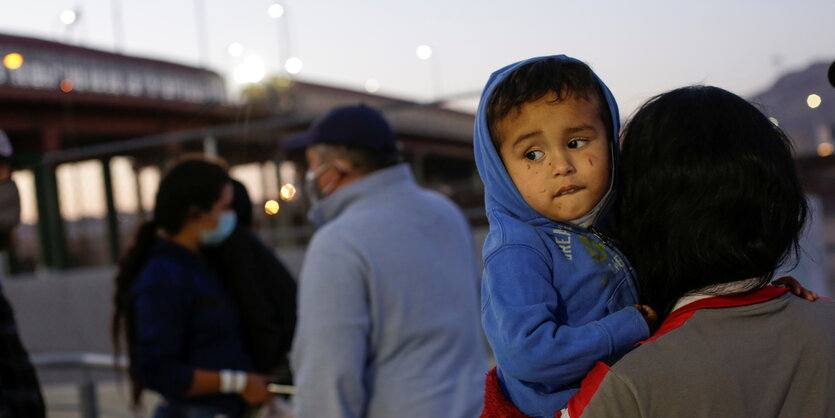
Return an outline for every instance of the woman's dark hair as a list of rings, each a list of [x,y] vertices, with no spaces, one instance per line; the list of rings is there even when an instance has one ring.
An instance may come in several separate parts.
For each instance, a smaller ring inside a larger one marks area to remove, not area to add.
[[[798,238],[807,214],[807,206],[795,169],[792,146],[787,136],[754,106],[738,96],[719,88],[706,86],[695,86],[677,89],[651,99],[634,116],[625,129],[622,151],[623,185],[619,209],[620,236],[624,251],[635,268],[642,302],[654,307],[663,316],[669,313],[676,301],[690,291],[708,287],[721,294],[721,284],[753,278],[760,279],[747,291],[762,287],[770,281],[774,271],[792,251],[797,254]]]
[[[501,142],[497,127],[499,122],[512,111],[518,111],[524,104],[538,100],[551,93],[556,96],[554,102],[560,102],[574,94],[589,100],[595,96],[598,100],[600,117],[606,128],[607,138],[612,138],[612,123],[610,110],[604,92],[591,68],[583,62],[571,59],[560,59],[551,57],[531,62],[516,69],[497,85],[490,97],[487,108],[486,119],[492,140],[497,149]]]
[[[224,185],[230,182],[230,178],[224,169],[218,165],[204,160],[189,159],[173,166],[161,180],[156,197],[153,219],[141,225],[136,235],[134,243],[128,250],[120,262],[116,280],[114,296],[114,312],[111,325],[111,336],[117,358],[121,351],[123,334],[126,342],[129,365],[128,369],[131,382],[133,406],[138,406],[143,388],[137,379],[137,375],[134,365],[134,347],[135,329],[130,292],[136,278],[147,260],[151,246],[157,235],[157,230],[161,230],[170,236],[179,233],[186,222],[194,213],[195,209],[208,212],[219,199]]]
[[[247,190],[245,186],[240,182],[234,179],[230,179],[233,186],[233,198],[231,204],[232,210],[236,213],[237,221],[237,225],[247,228],[251,228],[253,216],[253,205]]]

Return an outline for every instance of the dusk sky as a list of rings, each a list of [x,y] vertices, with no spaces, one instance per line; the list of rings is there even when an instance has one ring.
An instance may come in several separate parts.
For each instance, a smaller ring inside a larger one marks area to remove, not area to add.
[[[379,82],[379,94],[422,100],[432,97],[479,91],[492,71],[513,61],[537,55],[565,53],[587,61],[616,94],[625,117],[649,96],[686,84],[699,83],[715,84],[746,96],[764,90],[783,72],[801,69],[816,61],[830,61],[835,58],[835,2],[822,0],[772,1],[730,1],[708,0],[697,2],[641,1],[481,1],[283,0],[284,16],[273,20],[267,13],[272,0],[3,0],[0,16],[0,32],[49,39],[193,65],[204,64],[223,75],[232,86],[234,68],[252,55],[263,60],[267,75],[277,72],[280,58],[299,57],[304,65],[297,78],[361,90],[369,78]],[[79,19],[69,27],[61,23],[60,13],[70,8],[79,12]],[[431,45],[434,54],[426,62],[418,59],[415,52],[420,44]],[[230,57],[228,45],[239,42],[244,51],[240,57]],[[203,21],[206,36],[200,42],[197,29]],[[459,105],[473,109],[474,99]],[[209,56],[200,57],[204,45]],[[200,8],[206,18],[198,19]]]
[[[692,83],[714,84],[747,97],[768,88],[782,73],[806,68],[810,63],[835,60],[835,0],[798,0],[790,2],[741,0],[735,1],[705,0],[698,2],[642,1],[482,1],[282,0],[284,15],[274,20],[267,13],[274,0],[1,0],[0,33],[29,36],[196,66],[203,65],[224,75],[232,91],[239,90],[232,74],[244,61],[262,61],[267,76],[277,73],[284,59],[297,56],[303,64],[297,79],[362,90],[370,78],[379,84],[378,94],[416,100],[469,93],[469,99],[456,102],[456,109],[474,110],[479,92],[491,72],[514,61],[534,56],[564,53],[585,60],[611,88],[619,102],[623,119],[650,96]],[[70,219],[104,212],[101,187],[83,187],[85,178],[97,178],[98,161],[60,167],[58,175],[62,193],[62,213]],[[274,185],[261,185],[260,166],[238,167],[235,173],[250,187],[254,200],[266,199],[277,192]],[[16,173],[24,196],[24,221],[35,222],[34,189],[31,173]],[[136,206],[134,183],[126,180],[116,201],[122,211]],[[118,160],[113,167],[119,182],[128,177],[127,161]],[[415,52],[422,43],[432,47],[432,57],[420,61]],[[69,26],[61,22],[62,11],[78,11],[78,20]],[[158,179],[158,173],[147,171],[141,181],[152,186]],[[243,48],[239,57],[230,56],[229,46],[237,42]],[[150,207],[154,188],[147,186],[142,200]]]

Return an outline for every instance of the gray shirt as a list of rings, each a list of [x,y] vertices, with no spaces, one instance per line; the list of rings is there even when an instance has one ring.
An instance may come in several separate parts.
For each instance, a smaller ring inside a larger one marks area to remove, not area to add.
[[[294,405],[296,417],[363,417],[376,418],[477,417],[481,409],[486,357],[479,321],[478,282],[472,237],[463,214],[445,197],[417,186],[407,165],[399,165],[378,171],[349,184],[323,200],[314,210],[326,224],[315,234],[309,246],[300,276],[298,324],[291,356],[297,389]]]
[[[749,296],[740,297],[746,304],[733,303],[735,298],[713,298],[697,301],[673,312],[651,342],[644,343],[608,369],[601,363],[586,379],[580,392],[568,403],[571,417],[578,417],[578,406],[584,406],[583,417],[820,417],[835,417],[835,302],[824,300],[809,302],[790,294],[781,294],[769,286]]]

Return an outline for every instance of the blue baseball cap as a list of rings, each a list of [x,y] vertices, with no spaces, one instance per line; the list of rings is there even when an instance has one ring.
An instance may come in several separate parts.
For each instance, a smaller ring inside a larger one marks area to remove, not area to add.
[[[304,148],[311,145],[323,143],[338,144],[374,150],[395,149],[396,144],[394,135],[388,123],[380,112],[367,106],[361,105],[344,106],[334,108],[314,122],[308,131],[292,136],[283,142],[283,147],[290,150]]]

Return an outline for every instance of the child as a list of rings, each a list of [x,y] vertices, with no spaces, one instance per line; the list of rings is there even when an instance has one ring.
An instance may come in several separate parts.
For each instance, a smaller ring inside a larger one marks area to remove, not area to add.
[[[632,271],[625,258],[600,231],[613,200],[617,171],[619,115],[610,91],[583,62],[564,56],[534,58],[513,64],[494,73],[486,85],[478,110],[474,136],[475,159],[485,187],[486,208],[490,229],[483,251],[485,269],[482,286],[482,323],[499,366],[487,379],[497,379],[504,395],[527,416],[554,416],[577,390],[580,381],[597,361],[617,358],[639,341],[647,338],[657,318],[650,308],[638,306]]]

